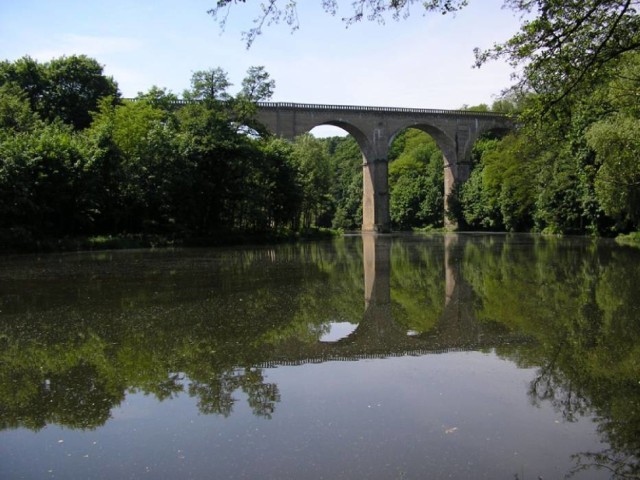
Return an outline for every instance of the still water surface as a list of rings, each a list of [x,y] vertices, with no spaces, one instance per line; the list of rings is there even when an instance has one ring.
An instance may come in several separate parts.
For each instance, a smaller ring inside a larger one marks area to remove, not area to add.
[[[640,251],[605,241],[518,236],[453,234],[422,236],[350,236],[328,242],[262,247],[88,253],[2,257],[0,271],[0,478],[381,479],[474,479],[639,478],[640,462]]]

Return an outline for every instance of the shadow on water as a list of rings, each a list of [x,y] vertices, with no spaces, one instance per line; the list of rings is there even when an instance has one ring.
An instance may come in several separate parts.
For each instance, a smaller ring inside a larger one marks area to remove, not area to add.
[[[537,375],[530,385],[528,395],[533,404],[551,404],[567,422],[588,414],[597,419],[599,433],[607,449],[576,455],[576,468],[603,468],[622,479],[640,476],[640,334],[638,286],[640,282],[640,259],[637,251],[587,240],[468,235],[402,236],[371,235],[330,242],[258,248],[56,255],[41,257],[6,257],[0,280],[0,429],[41,429],[50,424],[77,429],[94,429],[105,424],[129,392],[143,392],[162,400],[186,393],[196,399],[201,413],[230,416],[236,402],[234,392],[243,392],[254,415],[271,419],[282,397],[277,384],[266,381],[265,367],[463,351],[491,351],[523,368],[537,367]],[[345,333],[340,339],[329,335],[332,325],[341,325]]]

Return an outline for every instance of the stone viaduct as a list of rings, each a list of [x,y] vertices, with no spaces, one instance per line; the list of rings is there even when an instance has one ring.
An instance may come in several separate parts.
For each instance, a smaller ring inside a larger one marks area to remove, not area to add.
[[[322,105],[278,102],[258,102],[257,120],[273,133],[287,139],[291,139],[321,125],[330,125],[342,128],[355,138],[363,154],[363,217],[362,230],[373,232],[390,232],[390,219],[388,181],[388,150],[395,136],[408,127],[419,129],[431,135],[443,153],[445,173],[445,210],[448,210],[448,198],[457,183],[467,180],[470,174],[470,157],[473,144],[483,133],[494,130],[505,131],[513,128],[510,117],[493,113],[466,111],[355,106]]]

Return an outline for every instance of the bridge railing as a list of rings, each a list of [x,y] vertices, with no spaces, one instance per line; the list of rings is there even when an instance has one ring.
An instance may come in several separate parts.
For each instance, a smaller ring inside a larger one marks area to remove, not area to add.
[[[397,107],[366,106],[348,105],[316,104],[285,102],[257,102],[258,107],[264,108],[279,109],[312,110],[338,111],[392,113],[421,114],[429,114],[436,115],[440,114],[451,115],[481,116],[505,118],[507,115],[498,113],[467,110],[429,109],[419,108]]]
[[[453,115],[481,117],[507,118],[510,116],[501,113],[466,110],[430,109],[419,108],[397,107],[366,106],[350,105],[315,104],[307,103],[284,102],[255,102],[259,108],[273,109],[307,110],[357,112],[370,113],[390,113],[413,114],[446,115]],[[194,103],[199,103],[198,101],[177,99],[170,102],[171,105],[182,106]],[[135,98],[126,98],[127,101],[139,101]]]

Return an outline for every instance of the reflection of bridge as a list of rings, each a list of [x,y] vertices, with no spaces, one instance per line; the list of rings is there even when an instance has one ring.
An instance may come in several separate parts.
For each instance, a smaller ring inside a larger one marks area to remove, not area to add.
[[[443,153],[445,173],[445,208],[447,208],[447,200],[455,185],[469,179],[471,148],[482,133],[492,130],[509,130],[512,126],[511,120],[506,116],[493,113],[464,111],[353,106],[319,105],[310,104],[259,102],[257,119],[275,134],[291,139],[320,125],[333,125],[344,129],[356,139],[363,156],[363,231],[389,232],[390,228],[388,185],[388,150],[394,137],[406,128],[417,128],[431,135]]]
[[[365,297],[365,311],[362,320],[350,335],[334,342],[303,343],[298,341],[285,341],[267,354],[270,359],[261,366],[292,365],[337,360],[351,360],[411,355],[419,355],[457,351],[466,351],[497,347],[506,342],[519,343],[526,341],[525,337],[514,335],[504,328],[490,323],[484,324],[477,321],[472,308],[472,289],[461,277],[460,267],[463,246],[459,241],[459,235],[451,234],[443,236],[444,247],[444,263],[446,284],[444,312],[434,329],[423,334],[409,335],[393,318],[391,308],[392,303],[390,282],[391,264],[390,254],[392,237],[374,234],[363,234],[363,250]]]

